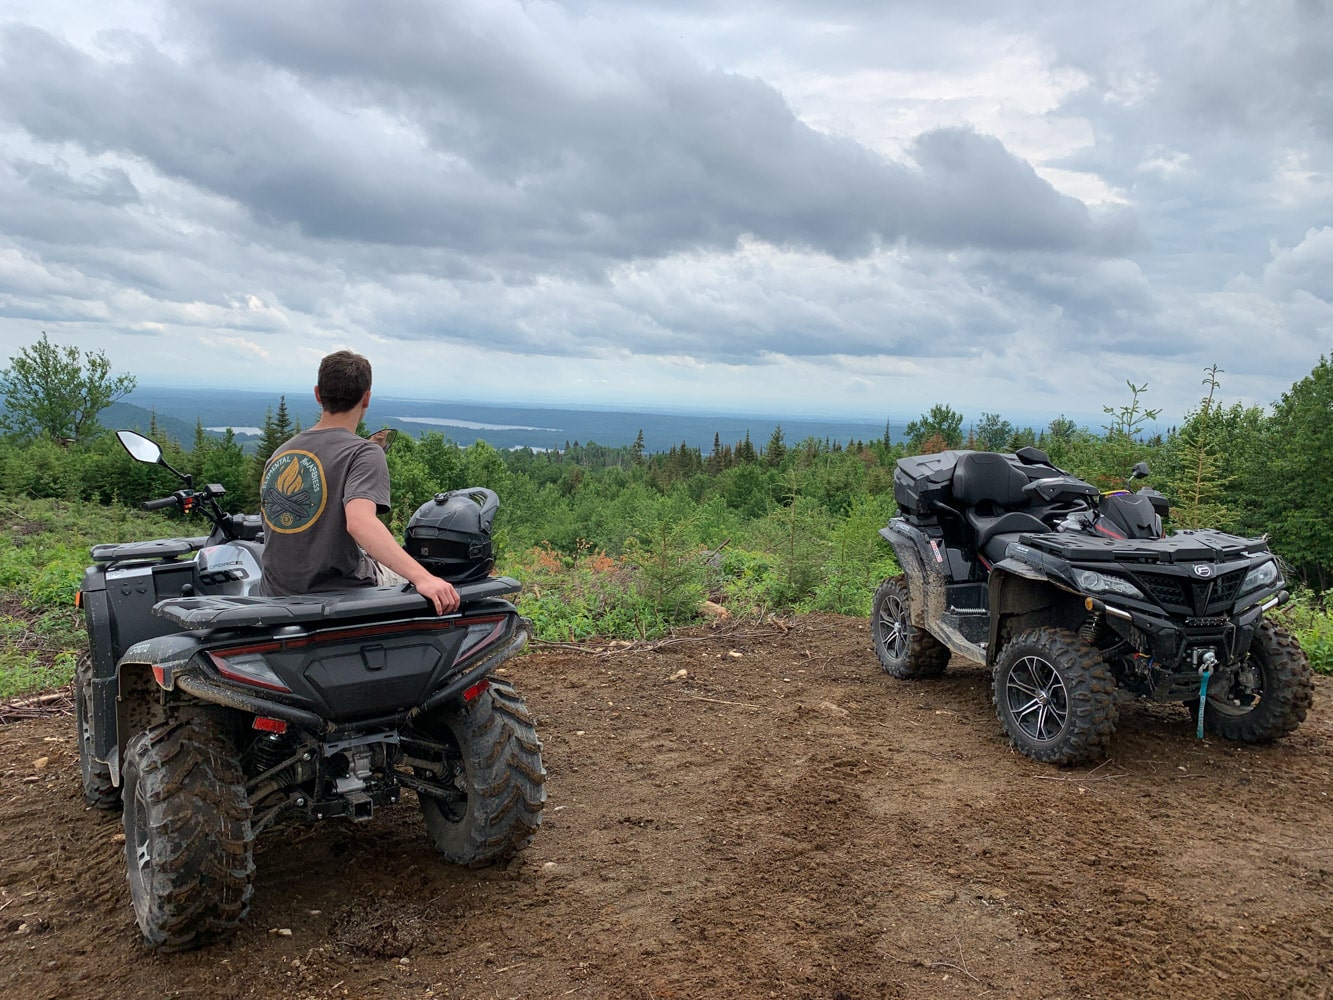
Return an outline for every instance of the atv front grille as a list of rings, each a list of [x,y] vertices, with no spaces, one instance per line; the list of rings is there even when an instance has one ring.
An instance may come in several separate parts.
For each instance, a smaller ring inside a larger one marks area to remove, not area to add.
[[[1209,603],[1210,609],[1220,605],[1230,606],[1236,601],[1246,570],[1240,570],[1223,575],[1214,581],[1212,594]]]
[[[1184,609],[1200,617],[1214,617],[1232,611],[1246,572],[1242,569],[1225,574],[1214,579],[1200,579],[1151,573],[1144,573],[1139,576],[1139,581],[1157,603],[1167,607]]]
[[[1141,581],[1152,598],[1160,604],[1170,606],[1188,606],[1189,602],[1186,597],[1182,581],[1180,577],[1151,574],[1142,574]]]

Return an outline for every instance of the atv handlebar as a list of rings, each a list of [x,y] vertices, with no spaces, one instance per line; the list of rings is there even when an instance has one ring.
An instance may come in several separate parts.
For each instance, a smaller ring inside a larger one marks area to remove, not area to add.
[[[144,501],[141,505],[141,509],[148,511],[157,510],[179,505],[179,498],[174,495],[169,497],[153,500]]]

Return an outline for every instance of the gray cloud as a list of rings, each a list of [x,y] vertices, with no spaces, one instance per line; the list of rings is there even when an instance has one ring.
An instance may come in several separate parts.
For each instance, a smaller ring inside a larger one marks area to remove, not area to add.
[[[886,384],[971,408],[1006,409],[1016,383],[1036,397],[1116,398],[1126,377],[1178,383],[1193,400],[1202,365],[1218,360],[1237,390],[1268,399],[1302,373],[1333,337],[1330,75],[1333,41],[1325,5],[1297,3],[1065,8],[1036,3],[822,2],[521,3],[504,0],[393,3],[183,0],[145,6],[133,32],[64,31],[39,17],[0,26],[0,335],[129,334],[142,356],[223,334],[251,357],[369,341],[396,356],[429,355],[440,343],[476,361],[481,350],[540,384],[566,358],[585,384],[618,385],[620,370],[680,367],[678,384],[839,395],[853,378],[871,405]]]
[[[425,247],[568,264],[657,257],[700,245],[729,250],[745,235],[851,258],[896,240],[935,246],[1023,247],[1089,253],[1121,253],[1135,245],[1132,219],[1094,219],[1082,204],[1059,194],[996,141],[964,130],[941,130],[919,139],[909,163],[893,163],[849,139],[821,135],[799,121],[775,90],[758,80],[702,68],[675,50],[647,44],[549,53],[531,24],[513,25],[513,12],[486,22],[483,9],[421,3],[371,10],[360,4],[193,4],[206,48],[186,64],[139,39],[123,40],[118,59],[103,62],[35,28],[9,27],[0,43],[0,108],[37,138],[140,158],[162,173],[239,202],[267,227],[295,226],[307,237]],[[281,106],[271,99],[275,85],[292,99]]]

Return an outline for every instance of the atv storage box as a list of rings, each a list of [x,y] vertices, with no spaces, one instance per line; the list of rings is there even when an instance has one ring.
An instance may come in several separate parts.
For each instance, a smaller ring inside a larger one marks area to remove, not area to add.
[[[945,451],[936,454],[902,458],[897,461],[894,476],[894,493],[896,502],[906,516],[917,518],[927,518],[936,516],[936,502],[950,504],[952,497],[950,486],[955,466],[961,453],[954,451]]]

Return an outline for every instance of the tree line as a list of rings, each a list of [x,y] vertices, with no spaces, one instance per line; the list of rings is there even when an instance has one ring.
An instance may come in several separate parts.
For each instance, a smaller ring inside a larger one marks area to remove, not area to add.
[[[563,449],[499,451],[481,440],[464,447],[437,432],[396,436],[387,453],[393,488],[392,528],[400,533],[414,510],[438,491],[484,485],[502,497],[495,530],[501,554],[537,571],[543,558],[573,566],[595,554],[655,582],[657,597],[669,604],[673,593],[709,592],[766,607],[854,610],[865,605],[889,554],[875,532],[893,515],[893,468],[902,456],[958,448],[1010,451],[1028,444],[1043,449],[1055,464],[1106,489],[1123,488],[1132,465],[1147,460],[1153,472],[1149,483],[1171,498],[1174,528],[1213,527],[1246,535],[1267,535],[1296,578],[1318,596],[1333,588],[1333,365],[1324,358],[1269,407],[1224,402],[1222,369],[1205,370],[1198,399],[1184,406],[1178,425],[1151,431],[1166,405],[1148,406],[1149,386],[1130,382],[1125,402],[1104,407],[1105,426],[1089,430],[1060,415],[1042,428],[1016,426],[998,413],[986,413],[970,425],[949,404],[936,404],[896,435],[890,426],[875,440],[786,439],[779,424],[764,443],[715,439],[708,452],[683,442],[662,452],[646,452],[641,436],[629,447],[570,442]],[[0,373],[0,390],[5,396],[0,488],[11,494],[132,505],[175,488],[167,473],[131,462],[95,420],[100,409],[133,390],[134,376],[113,374],[104,354],[54,346],[44,336]],[[202,481],[223,484],[235,509],[255,509],[262,463],[299,425],[281,396],[265,416],[258,447],[247,453],[229,432],[218,439],[197,426],[192,442],[165,440],[154,425],[140,429],[164,445],[168,463]]]

